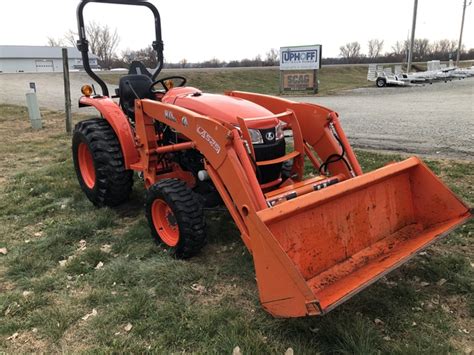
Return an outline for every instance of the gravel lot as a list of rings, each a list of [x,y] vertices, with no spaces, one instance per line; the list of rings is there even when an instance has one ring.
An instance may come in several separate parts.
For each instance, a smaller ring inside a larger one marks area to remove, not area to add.
[[[25,93],[29,91],[29,82],[36,82],[38,100],[40,107],[58,110],[65,110],[63,73],[19,73],[17,74],[0,74],[0,103],[7,103],[21,105],[26,105]],[[71,87],[71,92],[72,108],[73,112],[84,112],[84,109],[79,109],[77,103],[80,96],[82,95],[80,89],[86,83],[94,83],[85,72],[74,72],[70,73]],[[95,84],[96,90],[100,91],[99,85]]]
[[[474,160],[474,78],[445,83],[441,82],[421,87],[397,88],[366,88],[349,91],[337,96],[295,98],[295,100],[311,102],[331,108],[339,113],[344,128],[354,147],[397,151],[420,154]],[[62,74],[39,73],[35,74],[0,74],[0,103],[8,103],[24,105],[29,82],[36,82],[40,106],[58,110],[64,110],[63,87]],[[77,101],[80,95],[80,86],[91,81],[85,73],[71,73],[71,87],[73,111],[78,112]]]
[[[343,126],[353,145],[357,147],[399,151],[412,153],[474,160],[474,78],[468,78],[461,81],[457,80],[447,83],[441,82],[426,86],[399,88],[393,87],[380,89],[376,88],[363,88],[350,91],[342,95],[312,98],[299,98],[298,100],[319,104],[331,108],[339,113]]]

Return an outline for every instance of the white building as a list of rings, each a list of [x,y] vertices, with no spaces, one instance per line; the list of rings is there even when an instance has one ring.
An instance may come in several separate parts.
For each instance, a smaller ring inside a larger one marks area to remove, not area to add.
[[[0,73],[35,72],[62,72],[63,68],[62,59],[62,47],[34,46],[24,46],[0,45]],[[82,57],[80,51],[73,47],[68,47],[69,69],[83,69]],[[92,69],[98,69],[98,57],[89,53],[89,62]]]

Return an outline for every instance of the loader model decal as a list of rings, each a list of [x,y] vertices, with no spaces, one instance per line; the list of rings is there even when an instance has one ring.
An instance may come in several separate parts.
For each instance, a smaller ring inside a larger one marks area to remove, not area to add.
[[[197,126],[196,130],[199,135],[205,140],[206,140],[213,149],[219,154],[221,149],[220,145],[215,141],[215,140],[206,130],[199,126]]]
[[[164,114],[167,119],[173,122],[177,122],[177,120],[174,116],[172,111],[166,110],[165,110]]]

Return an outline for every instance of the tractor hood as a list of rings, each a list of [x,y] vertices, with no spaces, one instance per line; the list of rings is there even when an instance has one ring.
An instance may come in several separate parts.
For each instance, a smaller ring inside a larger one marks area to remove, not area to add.
[[[198,89],[190,87],[182,87],[169,90],[167,94],[163,97],[162,102],[179,106],[220,121],[226,122],[238,127],[238,122],[237,117],[246,118],[253,118],[262,117],[262,120],[255,121],[251,121],[247,124],[248,128],[257,128],[262,129],[274,127],[279,123],[278,118],[267,118],[275,114],[265,108],[254,103],[243,99],[224,95],[203,93]]]

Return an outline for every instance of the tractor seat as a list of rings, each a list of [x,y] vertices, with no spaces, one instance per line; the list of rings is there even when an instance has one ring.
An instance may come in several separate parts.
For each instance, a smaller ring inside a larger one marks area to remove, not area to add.
[[[152,99],[154,98],[153,94],[149,91],[150,85],[152,84],[152,80],[149,76],[145,75],[134,74],[130,74],[120,78],[119,86],[119,90],[120,104],[123,110],[127,115],[130,119],[135,120],[134,105],[135,99],[139,98],[140,99]]]

